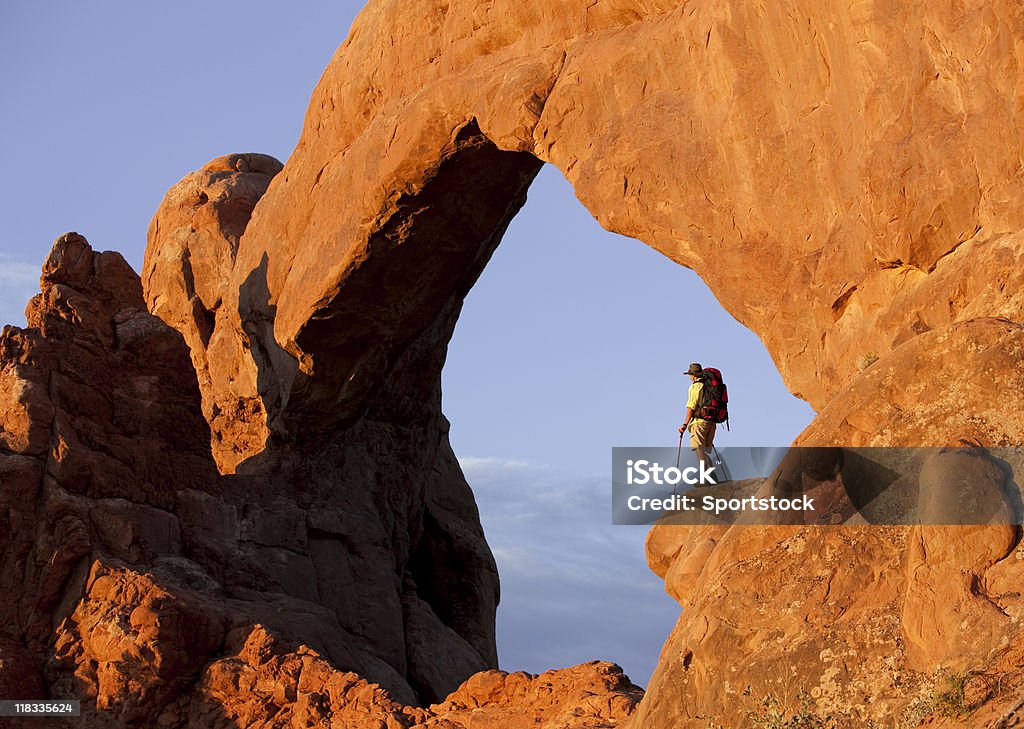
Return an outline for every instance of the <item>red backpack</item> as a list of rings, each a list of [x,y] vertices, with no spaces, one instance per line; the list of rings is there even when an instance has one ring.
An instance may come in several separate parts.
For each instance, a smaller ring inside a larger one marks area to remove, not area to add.
[[[697,405],[695,417],[718,423],[726,422],[728,418],[728,392],[720,371],[714,368],[704,368],[700,380],[703,385],[701,396]]]

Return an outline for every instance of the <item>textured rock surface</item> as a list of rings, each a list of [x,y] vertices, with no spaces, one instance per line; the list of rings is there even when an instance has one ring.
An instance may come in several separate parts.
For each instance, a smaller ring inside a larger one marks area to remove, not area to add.
[[[1022,187],[1020,137],[1024,11],[1017,2],[672,2],[668,0],[425,2],[378,0],[365,9],[313,94],[300,143],[284,168],[260,154],[222,157],[172,188],[153,221],[144,274],[146,302],[184,338],[144,311],[138,281],[116,254],[94,254],[75,236],[57,244],[25,330],[6,329],[2,342],[3,626],[0,686],[90,697],[120,724],[158,715],[165,726],[291,722],[311,726],[329,713],[345,726],[515,726],[507,716],[553,727],[621,725],[636,696],[612,668],[590,666],[539,680],[482,673],[437,708],[410,709],[411,701],[438,702],[474,670],[493,666],[497,576],[440,412],[439,373],[459,309],[543,160],[558,166],[602,225],[645,242],[702,275],[728,310],[763,338],[790,388],[822,412],[800,442],[811,444],[947,445],[968,437],[986,445],[1020,443]],[[1011,715],[1021,681],[1019,529],[917,529],[858,526],[830,528],[657,528],[649,539],[649,560],[685,609],[631,726],[640,729],[744,723],[743,688],[793,701],[806,689],[816,711],[844,714],[854,724],[907,717],[942,670],[968,671],[993,683],[976,712],[994,724]],[[984,467],[970,477],[991,486]]]
[[[500,729],[522,727],[541,729],[608,729],[618,725],[632,713],[643,692],[627,680],[616,665],[597,662],[537,675],[488,671],[477,674],[440,703],[424,708],[407,707],[393,700],[389,694],[355,674],[338,671],[314,651],[303,645],[292,651],[281,645],[258,625],[246,636],[240,649],[208,666],[195,692],[172,707],[160,718],[199,727],[269,726],[288,727],[338,726],[348,729],[408,728],[415,729]]]
[[[180,619],[196,616],[171,597],[158,609],[153,600],[162,593],[155,583],[134,595],[110,593],[109,584],[125,562],[146,563],[183,552],[180,524],[173,511],[183,491],[211,488],[217,473],[209,453],[209,430],[196,406],[199,393],[180,335],[145,310],[138,277],[117,253],[94,253],[81,235],[67,234],[58,240],[43,267],[42,292],[27,306],[28,329],[5,327],[0,342],[0,380],[6,414],[2,421],[0,513],[2,554],[0,605],[5,643],[16,646],[18,660],[0,664],[0,685],[22,685],[10,696],[38,695],[42,684],[51,695],[93,698],[109,707],[113,715],[132,716],[143,693],[159,703],[197,668],[182,652],[190,639]],[[157,674],[169,681],[153,683]]]
[[[234,528],[250,554],[241,564],[234,558],[224,567],[248,587],[266,582],[289,595],[326,606],[342,625],[331,658],[387,686],[402,700],[438,700],[475,671],[498,665],[494,643],[494,617],[498,596],[496,568],[483,536],[473,499],[447,441],[447,424],[440,412],[440,384],[429,373],[439,372],[445,352],[432,345],[438,335],[434,329],[406,351],[376,401],[365,401],[359,418],[336,430],[311,415],[302,426],[315,448],[282,442],[267,444],[260,426],[266,409],[258,396],[233,401],[208,385],[219,377],[254,387],[266,377],[250,360],[233,360],[227,350],[241,342],[264,353],[259,334],[273,319],[246,322],[240,329],[225,328],[224,280],[253,207],[279,166],[263,155],[228,155],[187,176],[169,191],[153,219],[145,269],[147,297],[153,311],[185,333],[204,395],[202,408],[211,426],[212,453],[235,486],[240,497],[225,516],[211,517],[208,512],[220,504],[190,503],[190,518],[211,531],[201,539],[210,553],[221,553]],[[460,299],[449,302],[445,320],[436,325],[448,339]],[[261,497],[256,503],[241,497],[248,488]],[[204,282],[203,272],[217,277]]]
[[[1021,690],[1021,658],[1015,644],[1024,607],[1018,588],[1023,563],[1016,526],[868,526],[853,516],[844,527],[679,526],[666,522],[651,530],[647,544],[649,563],[684,609],[670,637],[633,726],[707,726],[699,717],[715,717],[727,726],[742,726],[747,712],[765,709],[761,702],[772,697],[792,711],[805,705],[817,713],[839,718],[844,726],[916,726],[919,719],[943,708],[938,700],[951,680],[968,677],[975,692],[963,705],[991,713]],[[1001,464],[981,450],[936,450],[923,457],[918,502],[922,512],[946,502],[944,490],[967,487],[975,496],[988,487],[986,507],[1002,502],[1009,512],[1015,487]],[[780,494],[774,476],[761,485],[759,495]],[[1024,466],[1024,457],[1011,464],[1017,474]],[[996,520],[1011,521],[1008,513],[995,513]],[[804,482],[821,479],[804,473]]]
[[[946,445],[967,437],[988,445],[1020,442],[1021,201],[1020,98],[1024,12],[1018,2],[651,2],[482,3],[401,5],[383,0],[366,8],[314,92],[299,145],[256,209],[240,242],[216,326],[247,333],[222,354],[256,378],[210,379],[209,398],[252,411],[247,457],[276,442],[303,451],[349,430],[372,407],[402,412],[416,396],[405,366],[411,352],[442,351],[462,297],[484,263],[540,160],[556,164],[603,226],[640,239],[701,275],[729,311],[763,338],[790,388],[823,412],[801,440],[807,444]],[[992,666],[1019,631],[1018,600],[1012,587],[1019,530],[997,526],[974,534],[862,528],[834,531],[697,529],[675,538],[684,547],[650,556],[688,606],[667,646],[636,725],[678,727],[702,714],[741,721],[744,709],[726,697],[750,684],[767,691],[775,680],[813,687],[816,708],[866,718],[897,716],[938,669],[973,661]],[[416,371],[421,385],[439,378],[440,359]]]
[[[977,694],[975,726],[990,726],[1019,696],[1024,661],[1013,651],[1024,615],[1019,586],[1024,578],[1024,550],[1019,548],[1019,526],[846,527],[833,529],[782,527],[763,532],[757,528],[712,526],[689,529],[670,525],[654,528],[648,538],[648,561],[684,608],[638,715],[638,727],[688,719],[700,714],[738,718],[728,705],[746,710],[741,694],[749,684],[755,696],[774,695],[793,701],[800,690],[808,692],[821,712],[852,716],[855,727],[869,720],[906,722],[927,714],[928,696],[942,689],[945,674],[973,675],[976,685],[1001,687]],[[863,371],[860,376],[839,391],[796,442],[801,445],[901,446],[930,444],[954,446],[968,440],[996,446],[1024,443],[1022,431],[1024,331],[1019,323],[1000,318],[978,318],[915,337]],[[921,478],[922,508],[938,500],[945,483],[962,480],[977,496],[992,484],[1020,505],[1019,474],[1005,483],[1005,474],[990,460],[952,454],[940,458]],[[720,681],[725,656],[745,656],[742,663],[725,658],[729,681]]]
[[[1018,3],[840,3],[566,2],[554,10],[510,0],[469,4],[421,3],[414,11],[385,0],[366,7],[314,93],[300,143],[243,235],[224,302],[235,320],[221,325],[247,331],[263,345],[246,350],[236,338],[234,358],[260,373],[259,381],[214,379],[209,387],[226,400],[262,399],[272,431],[301,438],[299,413],[315,412],[328,422],[352,419],[414,336],[438,319],[444,297],[465,287],[493,242],[461,215],[492,229],[525,184],[523,177],[500,180],[517,166],[532,167],[519,152],[556,164],[574,184],[578,196],[607,228],[639,238],[703,276],[729,311],[764,338],[790,388],[820,408],[858,372],[865,356],[881,357],[914,335],[982,315],[1015,318],[1021,307],[1016,233],[1021,227],[1016,142],[1003,131],[1020,127],[1019,72],[1014,46],[1024,23]],[[401,265],[430,271],[414,288],[397,285]],[[436,186],[467,184],[456,205],[439,200]],[[449,223],[465,231],[438,242],[435,227]],[[478,140],[477,153],[455,150],[469,139]],[[360,328],[345,322],[359,312]]]
[[[186,715],[174,707],[191,701],[209,663],[229,651],[231,636],[259,622],[278,640],[311,646],[333,664],[387,687],[404,705],[440,700],[474,672],[496,665],[493,633],[498,581],[468,488],[440,431],[438,411],[425,423],[364,420],[353,443],[338,443],[303,461],[269,453],[243,473],[218,475],[188,349],[181,335],[145,310],[139,278],[117,253],[94,253],[83,237],[70,233],[58,239],[44,267],[41,293],[28,306],[28,329],[6,328],[0,341],[0,379],[4,396],[0,454],[3,581],[0,683],[9,696],[79,696],[101,711],[82,725],[141,725],[166,709],[168,726],[180,726]]]
[[[232,347],[224,338],[243,339],[243,332],[216,326],[240,239],[255,205],[282,164],[267,155],[245,154],[220,157],[191,174],[169,190],[150,224],[149,238],[161,243],[147,259],[142,275],[150,294],[147,301],[151,312],[185,335],[203,394],[203,414],[218,436],[211,444],[218,459],[233,467],[237,462],[237,444],[243,444],[248,451],[259,450],[263,442],[253,442],[245,427],[250,415],[261,407],[258,399],[224,402],[208,387],[213,380],[249,379],[249,387],[255,389],[255,373],[244,368],[246,362],[218,355],[221,350]]]

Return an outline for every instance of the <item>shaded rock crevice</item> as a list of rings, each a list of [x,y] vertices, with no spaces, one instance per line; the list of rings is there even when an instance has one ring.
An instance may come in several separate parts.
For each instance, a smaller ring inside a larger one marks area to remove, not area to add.
[[[541,164],[526,154],[499,151],[480,131],[474,119],[458,129],[449,148],[442,151],[436,170],[428,173],[418,189],[401,195],[367,238],[365,252],[354,258],[342,274],[346,284],[322,298],[309,320],[296,334],[294,350],[300,363],[295,382],[281,404],[282,426],[290,436],[301,424],[308,432],[313,422],[323,434],[365,415],[379,419],[385,414],[403,423],[423,416],[408,407],[433,402],[444,357],[417,375],[418,383],[405,382],[401,395],[407,407],[395,413],[396,401],[381,393],[389,377],[411,379],[395,370],[417,337],[428,340],[431,348],[449,339],[462,301],[483,268],[511,219],[525,201],[525,190]],[[381,305],[365,305],[377,298]]]

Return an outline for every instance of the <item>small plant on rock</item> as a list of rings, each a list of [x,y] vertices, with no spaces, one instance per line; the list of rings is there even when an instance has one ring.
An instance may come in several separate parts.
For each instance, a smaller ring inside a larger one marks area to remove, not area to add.
[[[936,690],[934,697],[934,712],[945,718],[954,718],[961,717],[970,712],[965,699],[965,689],[967,677],[960,673],[951,673],[944,676],[941,687]]]
[[[865,370],[873,364],[879,359],[878,355],[873,351],[868,351],[863,357],[860,363],[860,370]]]
[[[840,729],[837,722],[832,716],[821,716],[813,710],[813,703],[809,695],[802,691],[798,694],[799,708],[794,711],[786,708],[781,700],[771,692],[758,699],[753,699],[752,689],[748,686],[743,695],[752,699],[747,714],[747,719],[750,726],[760,729]]]
[[[960,673],[939,673],[933,675],[933,687],[926,698],[918,698],[905,710],[898,725],[899,729],[910,729],[919,725],[922,720],[929,716],[936,716],[944,718],[963,718],[971,712],[965,697],[965,692],[968,676]]]

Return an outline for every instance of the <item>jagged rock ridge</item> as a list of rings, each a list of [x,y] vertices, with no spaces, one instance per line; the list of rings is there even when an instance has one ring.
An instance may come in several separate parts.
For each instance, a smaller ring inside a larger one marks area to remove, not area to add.
[[[43,269],[42,292],[28,305],[28,329],[5,328],[0,344],[2,386],[3,561],[1,689],[6,697],[80,697],[86,710],[75,726],[205,727],[315,721],[329,717],[350,727],[459,727],[466,712],[489,716],[490,726],[507,726],[509,718],[561,716],[559,726],[602,727],[632,712],[641,694],[614,665],[597,663],[543,675],[484,673],[456,692],[466,677],[495,665],[493,634],[497,579],[472,500],[445,441],[426,443],[413,423],[363,422],[361,444],[337,444],[310,461],[266,460],[226,477],[217,473],[188,347],[179,333],[145,310],[139,278],[117,253],[97,253],[74,232],[58,239]],[[409,452],[392,460],[366,449],[389,440],[407,439]],[[431,474],[425,481],[399,469],[404,462]]]

